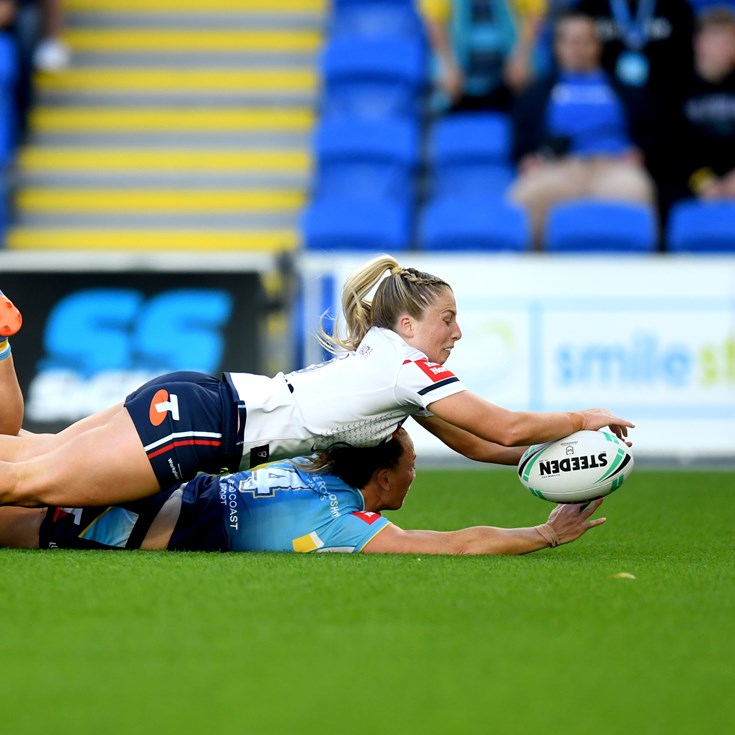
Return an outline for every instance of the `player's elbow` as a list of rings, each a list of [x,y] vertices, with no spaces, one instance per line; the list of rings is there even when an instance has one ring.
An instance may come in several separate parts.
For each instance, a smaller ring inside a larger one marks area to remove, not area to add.
[[[521,414],[511,413],[502,426],[498,427],[496,442],[505,447],[516,447],[528,444],[528,427]]]
[[[464,442],[462,446],[458,448],[458,451],[468,459],[479,462],[493,462],[493,457],[489,456],[488,447],[486,442],[476,437],[474,440]]]
[[[478,436],[467,433],[462,435],[461,441],[454,441],[450,446],[467,458],[474,461],[486,463],[493,463],[498,462],[499,455],[498,448],[507,446],[498,442]]]
[[[520,430],[512,427],[508,427],[496,432],[493,441],[502,447],[509,448],[523,445],[522,434]]]

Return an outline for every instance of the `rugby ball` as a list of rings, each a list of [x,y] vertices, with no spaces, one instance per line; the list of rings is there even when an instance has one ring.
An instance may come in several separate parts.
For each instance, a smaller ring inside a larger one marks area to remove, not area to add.
[[[518,475],[522,484],[533,494],[540,498],[558,503],[578,503],[605,496],[620,488],[633,469],[633,456],[629,447],[608,430],[593,431],[583,430],[558,440],[529,447],[522,456],[518,465]]]

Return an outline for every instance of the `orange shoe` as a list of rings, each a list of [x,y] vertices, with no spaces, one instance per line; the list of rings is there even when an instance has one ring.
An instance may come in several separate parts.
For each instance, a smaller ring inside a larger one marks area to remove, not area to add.
[[[9,299],[0,292],[0,337],[9,337],[16,334],[20,330],[22,323],[22,316],[18,310]]]

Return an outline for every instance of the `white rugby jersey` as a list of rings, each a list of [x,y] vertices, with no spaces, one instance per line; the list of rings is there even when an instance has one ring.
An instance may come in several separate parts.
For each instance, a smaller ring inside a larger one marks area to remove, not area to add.
[[[263,461],[297,457],[342,442],[357,446],[372,446],[388,439],[408,415],[429,415],[427,408],[433,402],[466,390],[457,377],[442,365],[428,361],[425,354],[407,344],[401,337],[391,330],[372,327],[355,352],[342,354],[329,361],[271,378],[247,373],[226,373],[225,377],[245,404],[247,412],[241,470]]]

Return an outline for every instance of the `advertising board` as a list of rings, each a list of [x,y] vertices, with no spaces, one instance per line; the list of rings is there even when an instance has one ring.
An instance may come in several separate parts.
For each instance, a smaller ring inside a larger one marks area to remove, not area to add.
[[[404,254],[399,262],[440,276],[454,287],[463,336],[447,364],[469,388],[496,404],[516,410],[554,411],[604,406],[638,424],[633,436],[637,456],[735,457],[735,258],[543,257],[519,258],[470,255],[425,256]],[[304,259],[304,323],[315,325],[325,306],[338,304],[339,289],[346,276],[366,260],[362,256]],[[411,429],[420,450],[443,454],[449,451],[417,427]],[[307,340],[304,359],[310,362],[322,358],[317,344]]]
[[[23,312],[24,326],[12,339],[13,357],[26,402],[24,427],[35,432],[56,432],[78,419],[123,400],[128,393],[152,377],[176,370],[195,370],[217,375],[224,370],[263,372],[269,368],[266,330],[269,307],[260,267],[242,264],[193,263],[185,270],[160,263],[154,267],[136,262],[132,267],[104,268],[99,261],[71,260],[62,269],[37,263],[25,268],[22,261],[9,268],[5,259],[0,264],[3,288]]]

